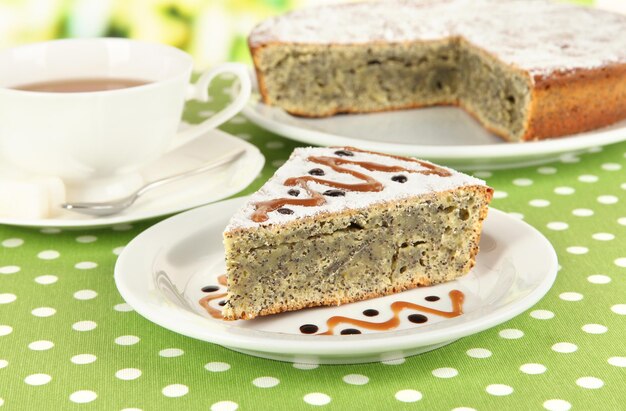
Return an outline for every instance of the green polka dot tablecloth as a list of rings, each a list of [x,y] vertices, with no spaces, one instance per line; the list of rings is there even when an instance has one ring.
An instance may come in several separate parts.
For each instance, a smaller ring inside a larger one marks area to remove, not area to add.
[[[626,410],[626,142],[563,157],[557,163],[512,170],[485,170],[474,173],[496,188],[493,206],[529,223],[545,234],[557,250],[561,267],[554,287],[536,306],[511,321],[426,354],[390,362],[343,366],[318,366],[284,363],[252,357],[170,332],[142,318],[123,302],[114,285],[113,270],[116,258],[130,240],[159,219],[90,230],[29,229],[0,225],[0,410],[62,410],[85,409],[112,410],[310,410],[314,409],[351,410],[423,409],[428,410]],[[268,161],[262,173],[242,195],[256,190],[288,156],[298,144],[262,130],[238,115],[222,129],[259,146]],[[214,88],[217,97],[210,105],[189,104],[185,120],[195,123],[223,103],[225,83]]]

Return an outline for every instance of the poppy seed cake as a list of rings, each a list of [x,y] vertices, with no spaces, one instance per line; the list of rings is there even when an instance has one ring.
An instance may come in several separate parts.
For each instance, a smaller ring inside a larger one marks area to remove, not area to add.
[[[482,227],[493,192],[483,181],[424,161],[346,148],[298,148],[275,174],[232,218],[224,233],[228,292],[223,312],[226,320],[243,319],[322,305],[338,305],[452,280],[468,272],[474,264]]]

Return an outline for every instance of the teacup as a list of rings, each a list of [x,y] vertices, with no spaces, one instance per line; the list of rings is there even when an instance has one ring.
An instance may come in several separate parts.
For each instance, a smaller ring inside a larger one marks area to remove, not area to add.
[[[195,84],[189,84],[193,65],[191,56],[171,46],[124,39],[101,38],[60,40],[27,45],[0,51],[0,158],[31,174],[59,176],[63,179],[71,191],[79,195],[72,200],[93,201],[123,196],[141,185],[140,168],[171,150],[187,143],[228,120],[241,110],[250,97],[250,79],[246,66],[235,63],[222,64],[203,73]],[[178,132],[185,101],[190,99],[209,101],[208,85],[218,74],[231,73],[239,79],[239,93],[228,106],[199,124]],[[95,79],[133,79],[146,84],[111,90],[74,92],[24,91],[25,85],[63,81]]]

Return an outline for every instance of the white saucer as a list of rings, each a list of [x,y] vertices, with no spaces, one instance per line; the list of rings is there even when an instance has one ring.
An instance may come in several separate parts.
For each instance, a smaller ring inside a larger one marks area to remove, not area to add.
[[[426,287],[376,299],[335,307],[316,308],[270,316],[248,321],[229,322],[209,316],[199,304],[201,297],[223,293],[224,287],[213,293],[202,292],[201,287],[218,284],[217,277],[225,272],[222,232],[234,210],[247,201],[245,197],[212,204],[180,214],[157,224],[136,237],[122,252],[115,267],[115,281],[122,296],[138,313],[153,322],[175,332],[252,355],[277,360],[304,363],[356,363],[392,360],[432,350],[455,340],[495,326],[510,319],[531,307],[545,295],[555,280],[558,263],[555,251],[549,242],[531,226],[500,211],[491,209],[485,224],[476,266],[471,273],[456,281],[431,287]],[[417,311],[404,310],[399,328],[386,332],[362,330],[362,335],[304,336],[300,331],[300,325],[315,324],[325,332],[325,321],[332,316],[340,315],[372,321],[385,321],[391,317],[390,303],[401,300],[412,302],[446,311],[452,309],[448,294],[453,288],[465,293],[464,315],[448,319],[429,314],[427,323],[415,324],[407,320],[407,316]],[[366,317],[361,313],[366,309],[379,310],[377,317]],[[425,296],[440,296],[440,301],[427,302]],[[212,301],[211,306],[219,310],[219,298]]]
[[[557,139],[517,144],[506,142],[485,129],[469,115],[460,109],[452,107],[435,107],[367,114],[340,115],[326,118],[315,119],[291,116],[282,109],[265,105],[260,100],[259,93],[255,92],[243,112],[251,121],[266,129],[294,140],[314,145],[331,146],[353,146],[368,150],[413,156],[465,170],[508,168],[527,166],[549,162],[557,159],[563,154],[580,152],[595,146],[601,146],[626,140],[626,120],[606,128]]]
[[[244,148],[247,152],[236,161],[218,169],[194,176],[149,192],[143,196],[132,206],[123,212],[112,216],[98,217],[87,216],[61,209],[53,218],[37,219],[0,218],[0,224],[40,227],[92,227],[107,226],[151,218],[181,211],[226,198],[244,189],[256,178],[263,167],[265,158],[254,145],[219,130],[213,130],[200,138],[164,156],[141,170],[141,174],[146,182],[152,181],[187,170],[196,168],[235,149]]]

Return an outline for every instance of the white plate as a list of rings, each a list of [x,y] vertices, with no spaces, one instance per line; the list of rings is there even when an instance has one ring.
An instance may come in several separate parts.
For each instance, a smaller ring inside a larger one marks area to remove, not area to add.
[[[236,149],[245,148],[245,154],[236,161],[220,168],[167,185],[149,192],[143,196],[132,206],[123,212],[112,216],[98,217],[87,216],[61,209],[54,218],[38,219],[0,218],[0,224],[41,227],[73,227],[78,228],[106,226],[146,219],[177,212],[220,200],[235,194],[245,188],[256,178],[263,167],[265,161],[264,157],[256,147],[249,143],[219,130],[213,130],[200,138],[168,154],[141,170],[141,174],[146,182],[152,181],[187,170],[193,169]]]
[[[551,140],[523,143],[508,143],[486,130],[475,120],[461,109],[453,107],[435,107],[366,114],[341,115],[317,119],[297,117],[290,115],[280,108],[268,106],[260,102],[260,95],[256,91],[242,113],[253,122],[273,132],[304,143],[323,146],[354,146],[368,150],[413,156],[465,170],[509,168],[545,163],[557,159],[563,154],[580,152],[592,147],[605,145],[626,140],[626,121],[594,131]]]
[[[317,308],[275,315],[248,321],[229,322],[210,317],[199,305],[200,298],[225,292],[224,287],[214,293],[203,293],[200,288],[209,285],[218,285],[217,277],[225,271],[222,232],[234,210],[247,201],[245,197],[213,204],[177,215],[150,228],[134,239],[120,255],[115,268],[115,281],[122,296],[138,313],[153,322],[175,332],[259,357],[303,363],[355,363],[392,360],[424,352],[500,324],[528,309],[544,296],[555,280],[557,268],[556,254],[550,243],[534,228],[500,211],[491,209],[485,224],[476,266],[471,273],[456,281],[431,287],[420,288],[393,295],[336,307]],[[313,336],[300,334],[299,327],[304,324],[315,324],[325,332],[325,320],[335,314],[379,322],[389,319],[392,315],[390,304],[395,301],[408,301],[448,311],[452,307],[447,293],[453,289],[461,290],[465,294],[464,315],[448,319],[429,314],[426,324],[412,324],[406,316],[417,311],[405,310],[399,327],[391,331],[371,332],[364,330],[362,335]],[[372,308],[380,311],[377,317],[365,317],[361,311]],[[441,297],[438,302],[427,302],[424,297],[433,295]],[[219,309],[219,298],[211,302],[213,307]]]

